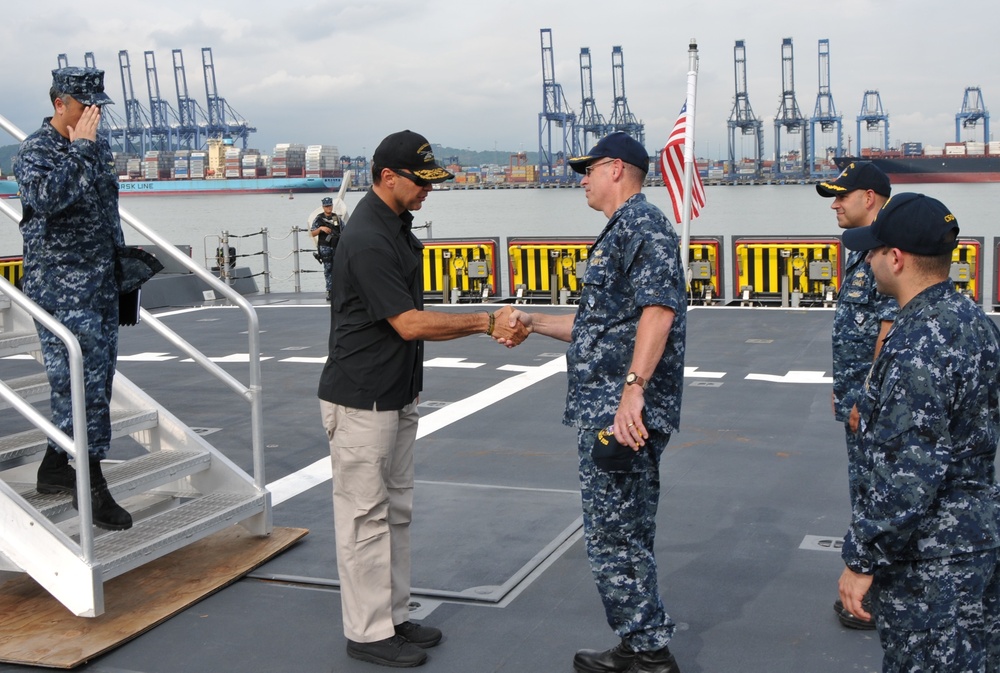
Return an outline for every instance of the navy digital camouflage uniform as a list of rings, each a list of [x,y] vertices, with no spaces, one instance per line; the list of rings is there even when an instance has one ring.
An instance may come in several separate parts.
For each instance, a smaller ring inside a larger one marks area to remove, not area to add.
[[[686,324],[686,293],[677,235],[665,215],[638,193],[617,209],[591,249],[581,297],[567,354],[569,387],[563,423],[577,427],[584,526],[588,556],[610,627],[636,651],[654,651],[668,645],[676,626],[665,610],[659,592],[653,544],[659,491],[659,459],[671,435],[679,426]],[[612,425],[632,357],[636,331],[643,306],[667,306],[676,312],[663,355],[645,390],[644,422],[651,435],[628,472],[609,472],[597,469],[590,454],[598,429]]]
[[[88,445],[91,458],[105,458],[110,445],[111,431],[109,406],[118,347],[119,289],[115,268],[118,250],[125,246],[118,213],[118,183],[112,153],[105,138],[68,140],[52,127],[47,117],[41,128],[26,138],[14,158],[13,167],[21,192],[22,216],[20,227],[24,242],[24,293],[67,327],[78,338],[83,352]],[[64,343],[36,322],[42,353],[51,388],[51,412],[54,425],[73,436],[68,357]]]
[[[896,300],[877,291],[874,275],[865,260],[865,252],[851,251],[847,258],[834,318],[832,337],[835,418],[844,423],[848,458],[848,475],[850,499],[853,509],[864,480],[859,470],[865,461],[859,447],[860,434],[851,430],[848,424],[850,412],[857,402],[865,380],[873,362],[876,342],[882,321],[893,321],[898,310]]]
[[[333,233],[327,234],[321,232],[317,237],[318,253],[324,269],[326,292],[330,293],[332,289],[332,268],[334,256],[341,233],[341,220],[334,212],[329,217],[322,211],[315,218],[309,231],[314,231],[323,226],[329,227]]]
[[[947,671],[964,673],[1000,670],[1000,497],[994,467],[1000,430],[1000,329],[947,280],[925,290],[901,309],[874,365],[860,402],[862,446],[868,456],[868,479],[841,552],[847,566],[856,572],[874,572],[871,594],[878,632],[884,648],[883,672]]]

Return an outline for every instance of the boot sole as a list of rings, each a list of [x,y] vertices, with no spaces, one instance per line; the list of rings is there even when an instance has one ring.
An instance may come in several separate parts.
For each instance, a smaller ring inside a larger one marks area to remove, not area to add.
[[[36,484],[36,491],[40,494],[69,494],[74,493],[75,489],[74,487],[68,487],[56,485],[50,485]]]
[[[401,668],[417,667],[422,665],[428,660],[426,656],[418,661],[410,662],[402,662],[386,659],[365,653],[353,651],[348,648],[347,654],[354,659],[388,667]]]

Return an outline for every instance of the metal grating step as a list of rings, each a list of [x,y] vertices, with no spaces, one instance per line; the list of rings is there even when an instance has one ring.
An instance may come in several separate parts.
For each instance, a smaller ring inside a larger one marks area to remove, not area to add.
[[[189,501],[174,509],[138,522],[129,530],[106,534],[95,540],[95,558],[105,581],[185,546],[216,532],[264,511],[268,495],[262,492],[249,494],[215,493]]]
[[[18,354],[31,352],[40,350],[40,341],[36,331],[28,331],[18,332],[0,333],[0,357],[5,357]]]
[[[34,454],[44,451],[47,444],[47,438],[44,432],[37,429],[0,437],[0,469],[6,469],[29,462],[33,459]],[[111,411],[112,438],[119,437],[157,426],[158,417],[156,409],[119,409]]]
[[[156,451],[125,462],[104,466],[103,471],[113,496],[118,500],[155,487],[172,482],[211,467],[211,456],[208,452],[188,451]],[[34,484],[23,484],[15,487],[19,494],[46,517],[53,517],[72,508],[72,496],[68,494],[45,495],[35,491]]]
[[[28,402],[31,403],[48,399],[50,391],[47,374],[43,372],[10,380],[6,382],[9,387]],[[0,399],[0,409],[7,409],[9,406],[5,400]]]

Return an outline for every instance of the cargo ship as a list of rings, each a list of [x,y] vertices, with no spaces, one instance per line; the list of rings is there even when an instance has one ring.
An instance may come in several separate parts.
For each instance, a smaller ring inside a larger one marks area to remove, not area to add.
[[[210,195],[229,194],[300,193],[337,191],[341,185],[342,177],[262,177],[258,178],[241,178],[142,180],[122,179],[119,183],[119,195],[153,195],[157,196],[191,194]]]
[[[899,149],[883,150],[863,150],[860,157],[837,157],[833,160],[840,170],[854,161],[870,161],[883,170],[894,184],[937,183],[969,183],[1000,182],[1000,140],[986,143],[968,142],[946,143],[944,147],[923,146],[919,143],[903,143]]]

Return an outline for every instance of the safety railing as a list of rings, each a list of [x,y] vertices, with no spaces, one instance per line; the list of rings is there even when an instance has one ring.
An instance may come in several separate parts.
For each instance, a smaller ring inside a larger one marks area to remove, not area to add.
[[[159,247],[161,251],[186,268],[219,294],[227,299],[245,314],[248,325],[249,381],[247,386],[236,379],[143,308],[139,310],[142,320],[172,344],[182,350],[207,371],[249,402],[251,409],[251,432],[254,484],[259,490],[265,488],[262,398],[259,319],[253,306],[238,292],[176,249],[174,245],[123,208],[119,208],[121,219],[147,240]],[[38,318],[41,313],[61,327],[57,321],[21,293],[14,290],[18,305],[30,304],[29,314],[47,327],[48,323]],[[0,127],[21,143],[26,136],[22,130],[0,115]],[[6,203],[0,201],[0,210],[15,222],[20,221],[20,214]],[[54,426],[44,427],[36,421],[45,419],[27,417],[29,421],[49,435]],[[74,410],[74,427],[86,427],[85,414],[78,418]],[[80,497],[81,507],[89,509],[90,497]],[[79,396],[82,411],[82,381],[81,377]],[[72,393],[75,405],[78,397],[75,388]],[[86,466],[87,461],[78,461],[78,465]],[[78,363],[82,374],[82,355]],[[86,487],[89,491],[89,474],[85,474],[88,480]],[[56,437],[52,439],[63,446]]]

